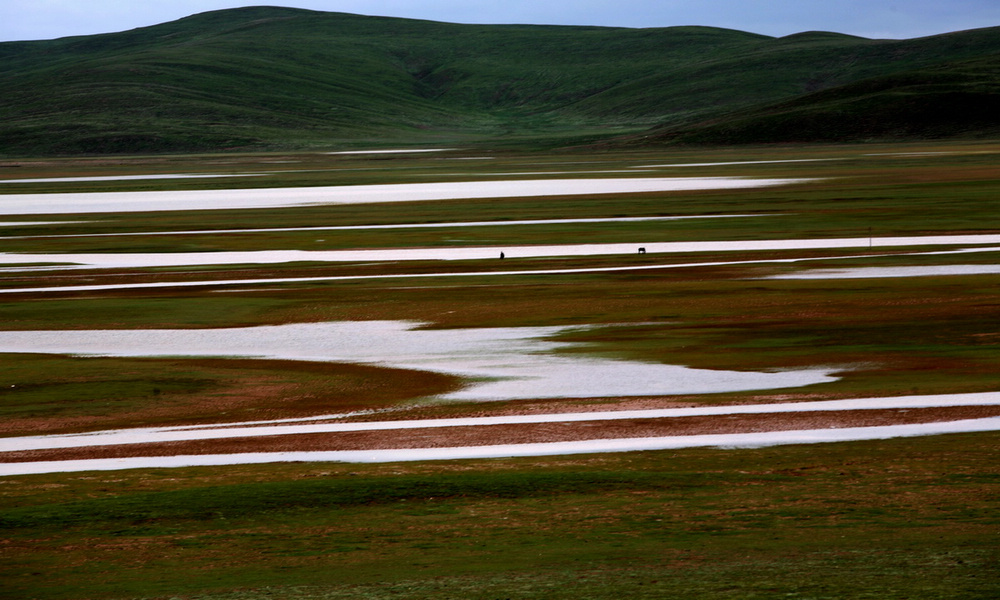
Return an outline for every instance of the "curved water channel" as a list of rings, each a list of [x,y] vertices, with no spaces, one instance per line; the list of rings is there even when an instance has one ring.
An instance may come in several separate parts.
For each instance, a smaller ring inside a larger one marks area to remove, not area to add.
[[[145,356],[232,357],[368,364],[443,373],[468,379],[468,386],[439,398],[443,400],[484,401],[541,398],[568,398],[696,394],[795,387],[834,381],[830,368],[769,372],[705,370],[664,364],[617,360],[558,352],[577,345],[551,339],[581,327],[527,327],[448,329],[421,329],[419,323],[400,321],[358,321],[215,329],[0,331],[0,351],[103,356]]]

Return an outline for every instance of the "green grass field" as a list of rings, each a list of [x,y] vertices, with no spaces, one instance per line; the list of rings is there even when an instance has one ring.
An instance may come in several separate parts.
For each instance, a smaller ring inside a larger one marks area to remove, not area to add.
[[[1000,597],[996,432],[756,449],[700,449],[559,457],[382,464],[299,463],[0,477],[0,598],[74,600],[177,598],[224,600],[370,598],[464,598],[984,599]],[[607,325],[563,334],[575,352],[714,369],[761,370],[825,366],[838,368],[839,381],[791,389],[676,397],[681,402],[721,403],[991,391],[1000,391],[997,275],[846,279],[780,280],[763,277],[810,268],[997,263],[998,251],[957,255],[911,255],[912,248],[863,249],[748,251],[505,260],[229,265],[216,267],[6,272],[3,288],[221,279],[395,274],[401,277],[241,286],[1,294],[0,322],[6,330],[228,327],[345,320],[407,319],[438,328],[562,325]],[[362,156],[294,153],[5,161],[1,175],[23,178],[274,171],[262,178],[6,183],[0,193],[27,193],[370,184],[537,177],[505,173],[570,171],[588,177],[623,177],[599,172],[650,167],[636,176],[741,176],[815,179],[807,183],[761,189],[375,204],[251,210],[0,217],[0,221],[65,221],[59,224],[3,226],[4,252],[171,252],[266,249],[311,249],[738,240],[998,233],[999,144],[982,142],[655,151],[491,152],[489,161],[442,160],[485,156],[472,149],[429,155]],[[257,418],[416,404],[423,415],[490,414],[518,404],[420,404],[459,385],[453,377],[370,366],[222,359],[76,357],[0,353],[0,436]],[[210,233],[218,229],[722,214],[758,215],[728,219],[355,231]],[[636,271],[490,275],[494,271],[789,259],[818,260]],[[552,408],[599,403],[613,410],[616,399],[548,400]],[[677,168],[648,165],[824,159]],[[448,272],[483,272],[475,277],[405,277]],[[147,235],[143,233],[193,230],[197,235]]]
[[[7,597],[42,598],[610,598],[626,594],[633,597],[754,598],[992,598],[998,592],[996,434],[983,434],[758,450],[696,450],[551,459],[472,461],[411,465],[292,465],[18,477],[4,484],[4,582]]]

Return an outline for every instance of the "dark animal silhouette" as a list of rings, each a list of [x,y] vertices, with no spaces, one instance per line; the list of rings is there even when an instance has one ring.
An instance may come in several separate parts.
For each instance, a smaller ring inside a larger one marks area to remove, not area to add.
[[[638,249],[638,253],[640,254],[644,254],[646,253],[646,249],[645,247],[641,247]]]

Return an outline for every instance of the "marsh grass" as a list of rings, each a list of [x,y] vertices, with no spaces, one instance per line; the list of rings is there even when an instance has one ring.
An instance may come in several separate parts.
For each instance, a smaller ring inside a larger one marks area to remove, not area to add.
[[[279,416],[309,416],[388,407],[408,400],[453,391],[460,386],[459,380],[445,375],[363,365],[269,360],[210,359],[142,359],[24,354],[0,354],[0,436],[50,434],[99,429],[258,420]]]

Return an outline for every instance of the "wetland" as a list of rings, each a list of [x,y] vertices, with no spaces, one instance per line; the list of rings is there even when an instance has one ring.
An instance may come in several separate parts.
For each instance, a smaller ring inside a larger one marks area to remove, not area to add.
[[[4,245],[0,320],[2,578],[13,597],[64,599],[186,597],[215,599],[382,597],[695,597],[989,598],[1000,591],[995,535],[1000,339],[996,244],[1000,238],[998,145],[985,142],[660,151],[533,153],[446,150],[414,153],[292,153],[20,161],[0,193]]]

